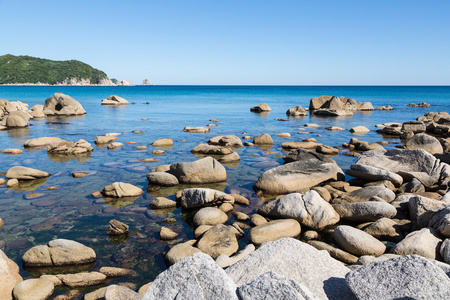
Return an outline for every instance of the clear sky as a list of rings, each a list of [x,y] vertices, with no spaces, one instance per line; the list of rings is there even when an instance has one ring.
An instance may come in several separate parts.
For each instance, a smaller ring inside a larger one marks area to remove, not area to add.
[[[0,54],[27,55],[56,60],[78,59],[106,72],[109,77],[140,84],[144,78],[158,85],[173,84],[338,85],[450,85],[450,1],[382,0],[375,1],[315,0],[244,0],[234,1],[144,0],[110,1],[98,0],[0,0]]]

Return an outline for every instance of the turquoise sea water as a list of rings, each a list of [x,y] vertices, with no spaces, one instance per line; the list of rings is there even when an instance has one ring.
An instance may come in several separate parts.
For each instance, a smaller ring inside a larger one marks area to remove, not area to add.
[[[194,238],[191,223],[192,212],[184,212],[180,208],[169,211],[153,211],[148,206],[155,196],[162,195],[174,199],[175,189],[146,192],[132,203],[106,202],[101,198],[93,198],[90,194],[116,181],[128,182],[147,190],[146,174],[158,165],[197,160],[190,150],[200,143],[205,143],[209,138],[220,135],[254,136],[269,132],[275,143],[269,150],[255,147],[244,147],[237,150],[242,159],[239,164],[227,166],[228,179],[226,184],[214,186],[227,192],[237,192],[251,199],[250,207],[236,206],[236,210],[251,214],[266,200],[253,194],[252,186],[263,172],[283,163],[281,143],[314,137],[321,143],[331,146],[340,146],[355,136],[346,131],[333,133],[324,129],[328,126],[338,126],[348,129],[362,124],[372,131],[357,138],[371,142],[386,140],[392,143],[385,148],[393,148],[400,140],[376,133],[375,124],[414,120],[429,111],[450,111],[450,87],[332,86],[149,86],[123,87],[34,87],[0,86],[0,98],[27,103],[31,107],[36,104],[44,104],[46,98],[59,91],[76,98],[84,107],[88,114],[79,117],[51,118],[31,121],[29,128],[0,131],[0,148],[22,148],[27,139],[48,136],[56,136],[69,141],[84,139],[92,144],[94,151],[89,157],[50,157],[44,149],[26,150],[22,155],[14,156],[0,154],[0,172],[5,172],[12,166],[21,165],[43,170],[53,174],[45,182],[17,190],[0,186],[0,216],[6,224],[0,229],[0,247],[21,266],[21,256],[32,246],[45,243],[54,238],[74,239],[95,249],[98,258],[95,270],[104,265],[130,268],[138,272],[139,277],[118,279],[114,282],[130,281],[140,285],[154,279],[165,267],[162,253],[169,250],[169,245]],[[308,108],[310,98],[323,95],[345,96],[360,101],[370,101],[376,107],[390,104],[395,110],[358,113],[349,118],[310,117],[290,118],[284,113],[292,106],[301,105]],[[132,232],[126,240],[110,239],[106,233],[110,219],[117,219],[129,225]],[[109,132],[119,132],[118,142],[136,142],[115,150],[95,146],[95,137]],[[156,156],[151,153],[155,148],[150,145],[155,139],[166,137],[174,139],[174,146],[161,156]],[[100,106],[101,100],[110,95],[117,95],[137,104],[118,107]],[[207,134],[185,133],[182,129],[187,126],[206,126],[212,118],[220,122]],[[179,238],[169,242],[160,242],[158,234],[161,226],[167,226],[180,234]],[[263,102],[267,103],[274,111],[264,115],[250,113],[249,108]],[[357,158],[341,155],[334,157],[343,170]],[[431,104],[431,108],[410,108],[404,104],[426,102]],[[91,175],[77,179],[70,176],[73,171],[89,171]],[[319,128],[299,130],[306,123],[317,123]],[[176,223],[166,224],[161,221],[168,216],[177,219]],[[275,133],[290,132],[291,138],[278,138]],[[139,160],[150,157],[160,159],[156,162],[144,163]],[[20,270],[26,279],[34,273],[29,270]],[[149,146],[144,150],[136,150],[134,146]],[[242,248],[248,240],[244,238],[240,242]],[[56,191],[44,189],[56,185]],[[132,133],[133,130],[144,130],[144,133]]]

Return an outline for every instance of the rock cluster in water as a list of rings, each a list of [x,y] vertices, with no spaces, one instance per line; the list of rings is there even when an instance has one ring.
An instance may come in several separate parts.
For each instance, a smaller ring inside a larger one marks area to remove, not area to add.
[[[224,192],[204,185],[227,182],[227,170],[221,163],[240,161],[235,149],[253,144],[263,147],[273,145],[274,141],[269,133],[244,139],[253,139],[253,143],[244,143],[235,135],[217,136],[193,148],[191,152],[202,157],[195,161],[158,166],[147,174],[148,190],[176,187],[173,191],[176,201],[162,197],[155,198],[149,205],[154,211],[180,207],[190,216],[194,240],[176,242],[163,257],[169,268],[137,292],[124,286],[109,285],[85,295],[85,299],[280,299],[402,299],[417,298],[446,299],[450,293],[450,194],[448,190],[450,177],[449,154],[450,114],[442,113],[428,113],[414,121],[382,124],[380,133],[402,137],[402,144],[396,149],[385,150],[382,144],[366,142],[354,137],[342,147],[347,155],[359,156],[357,160],[344,172],[332,158],[339,150],[311,139],[281,143],[281,148],[290,152],[283,157],[285,164],[267,170],[260,175],[253,187],[256,194],[266,200],[252,216],[234,209],[239,206],[249,205],[250,201],[242,195]],[[0,296],[6,299],[50,298],[56,287],[64,286],[76,294],[76,288],[106,284],[109,278],[133,274],[133,270],[105,267],[91,271],[97,257],[93,249],[73,240],[56,239],[27,250],[22,258],[23,266],[34,268],[56,268],[60,273],[22,281],[17,265],[0,252]],[[373,110],[372,105],[343,97],[322,96],[311,100],[309,110],[320,115],[347,116],[356,111]],[[25,141],[25,148],[46,147],[49,154],[74,155],[94,151],[90,143],[84,140],[69,142],[56,137],[44,137]],[[57,93],[46,101],[42,109],[44,115],[86,113],[73,98]],[[139,187],[125,182],[114,182],[95,195],[106,198],[136,198],[145,192]],[[50,176],[47,172],[14,165],[6,174],[9,186]],[[25,104],[0,101],[3,114],[9,118],[17,113],[30,114]],[[111,220],[106,235],[128,236],[129,226],[117,220]],[[107,149],[119,149],[116,133],[97,137],[94,143],[113,145]],[[164,226],[159,230],[159,239],[166,241],[180,238],[176,231]],[[151,146],[169,149],[175,145],[171,139],[163,138],[153,142]],[[286,112],[289,116],[303,116],[307,111],[297,105]],[[370,129],[357,125],[349,131],[363,136]],[[185,127],[184,132],[205,133],[211,128]],[[272,110],[264,103],[252,108],[254,112],[263,113]],[[250,243],[240,250],[239,242],[246,234]],[[115,96],[111,96],[113,102],[122,102]],[[345,182],[345,174],[354,178]]]

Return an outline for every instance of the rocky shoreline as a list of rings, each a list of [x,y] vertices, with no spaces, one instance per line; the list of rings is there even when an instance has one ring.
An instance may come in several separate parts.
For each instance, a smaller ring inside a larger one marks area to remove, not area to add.
[[[313,138],[282,143],[285,164],[262,172],[252,188],[264,201],[253,215],[235,211],[235,207],[250,205],[246,195],[227,193],[203,186],[227,182],[227,171],[223,164],[240,161],[236,149],[255,146],[270,148],[275,143],[269,133],[258,136],[216,136],[193,148],[191,152],[205,156],[193,162],[175,162],[169,165],[160,165],[147,174],[147,190],[172,189],[176,201],[157,196],[149,205],[152,210],[180,207],[192,217],[194,239],[175,244],[165,255],[166,265],[171,266],[152,282],[140,287],[108,284],[109,279],[136,275],[134,270],[103,266],[97,271],[92,271],[96,260],[96,251],[76,241],[55,239],[29,249],[22,258],[23,266],[34,268],[36,278],[22,281],[18,266],[0,251],[0,282],[7,282],[0,289],[1,299],[30,299],[31,295],[37,299],[49,299],[56,289],[63,287],[70,290],[54,299],[329,299],[447,299],[450,292],[450,195],[448,191],[450,176],[450,116],[447,112],[429,113],[404,123],[386,123],[377,125],[379,134],[400,138],[397,149],[386,150],[381,143],[370,143],[359,139],[371,129],[361,126],[352,127],[348,132],[359,136],[338,147],[325,146]],[[28,104],[0,100],[0,116],[6,129],[28,126],[29,119],[57,115],[81,115],[87,113],[79,102],[67,95],[56,93],[42,105],[28,110]],[[370,102],[362,103],[344,97],[323,96],[311,99],[308,110],[298,106],[287,109],[286,115],[301,116],[309,113],[327,117],[350,117],[359,111],[375,110]],[[68,155],[85,155],[95,150],[87,140],[66,141],[56,137],[44,137],[25,141],[24,150],[45,146],[49,154]],[[0,183],[10,187],[53,176],[47,172],[15,165],[9,169]],[[145,192],[140,188],[125,182],[114,182],[99,191],[92,191],[92,197],[136,199]],[[110,150],[120,148],[124,144],[116,141],[121,134],[110,133],[96,137],[95,144],[107,146]],[[105,235],[119,236],[128,235],[129,225],[112,219]],[[333,158],[338,152],[359,158],[347,170],[342,170]],[[160,240],[172,240],[179,234],[167,226],[160,229]],[[201,127],[186,126],[183,131],[193,135],[208,132],[215,126]],[[119,96],[109,96],[101,105],[123,105],[129,102]],[[162,148],[176,146],[170,138],[153,141],[153,146]],[[250,108],[253,113],[265,114],[272,110],[266,103]],[[3,153],[21,154],[22,149],[2,149]],[[243,248],[238,243],[246,235],[250,243]],[[89,174],[72,174],[75,179]],[[310,129],[316,124],[304,124]],[[330,132],[344,128],[329,128]],[[95,290],[98,284],[106,285]],[[94,291],[86,293],[83,288]],[[220,120],[209,120],[215,124]]]

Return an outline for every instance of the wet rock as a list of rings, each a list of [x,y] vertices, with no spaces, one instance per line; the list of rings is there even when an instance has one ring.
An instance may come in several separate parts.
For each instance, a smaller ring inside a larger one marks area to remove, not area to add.
[[[7,257],[1,249],[0,252],[0,298],[7,300],[12,300],[12,291],[15,286],[19,283],[23,281],[23,280],[19,273],[19,266],[12,260]]]
[[[93,249],[85,246],[75,241],[63,239],[56,239],[49,242],[48,245],[41,245],[33,247],[26,252],[22,257],[23,265],[27,267],[40,266],[59,266],[83,264],[94,262],[96,261],[96,255]]]
[[[207,143],[211,145],[216,145],[228,147],[242,147],[242,142],[239,137],[238,137],[234,135],[228,135],[226,136],[220,136],[214,137],[208,140]]]
[[[54,291],[54,287],[52,283],[48,280],[39,278],[40,279],[29,279],[21,282],[17,284],[14,288],[13,293],[14,299],[19,300],[24,300],[35,299],[44,300],[48,299],[52,296]]]
[[[332,257],[338,260],[347,264],[354,264],[358,261],[358,257],[355,256],[349,253],[338,248],[336,248],[326,243],[319,241],[315,241],[311,240],[313,241],[308,241],[308,244],[312,245],[314,247],[319,250],[326,250],[330,255]]]
[[[5,177],[9,179],[31,180],[47,177],[48,177],[52,174],[50,174],[46,172],[35,169],[30,168],[21,166],[14,166],[9,169],[6,174]]]
[[[87,114],[83,107],[78,101],[71,97],[62,93],[56,93],[48,99],[46,99],[43,111],[45,115],[80,115]]]
[[[108,229],[107,234],[112,236],[121,235],[126,235],[128,234],[129,226],[117,220],[113,219],[114,220],[110,220]]]
[[[111,95],[106,99],[102,99],[101,104],[102,105],[125,105],[129,104],[129,102],[123,98],[115,95]]]
[[[300,282],[308,288],[314,294],[321,299],[355,299],[352,293],[348,288],[344,279],[345,274],[350,270],[340,262],[330,257],[326,251],[320,251],[309,245],[300,241],[289,238],[285,238],[264,245],[227,269],[226,273],[240,286],[251,282],[259,276],[269,271],[271,271],[281,276]]]
[[[204,144],[199,144],[191,150],[191,153],[195,153],[217,155],[227,155],[233,153],[233,151],[229,148],[221,146],[210,145]]]
[[[162,227],[159,234],[162,241],[163,240],[170,240],[175,239],[178,235],[179,234],[170,229],[166,227]]]
[[[95,140],[95,143],[98,144],[107,144],[115,141],[118,138],[115,136],[97,136]]]
[[[426,108],[432,106],[428,103],[424,102],[416,104],[415,103],[411,103],[405,106],[412,107],[419,107]]]
[[[76,178],[80,178],[90,175],[90,173],[88,172],[73,172],[71,173],[72,177]]]
[[[228,219],[228,216],[221,210],[217,208],[213,207],[206,207],[201,209],[194,215],[193,220],[193,221],[196,226],[205,225],[212,225],[221,224],[225,223]]]
[[[406,141],[405,148],[410,150],[417,149],[422,149],[430,153],[431,154],[439,154],[443,153],[443,149],[442,146],[439,141],[434,137],[424,133],[417,133],[419,134],[415,134],[411,139],[409,139],[407,143]]]
[[[124,299],[131,300],[141,300],[142,296],[129,288],[123,286],[115,285],[111,285],[106,288],[104,298],[105,296],[105,300],[120,300]]]
[[[53,154],[57,154],[74,155],[79,154],[88,153],[93,151],[93,147],[91,147],[91,144],[86,141],[82,139],[81,139],[76,142],[70,142],[62,140],[62,141],[50,143],[47,147],[47,152]]]
[[[0,153],[12,155],[19,155],[23,153],[23,150],[17,149],[3,149],[5,150],[0,150]]]
[[[115,182],[111,185],[107,186],[105,186],[101,192],[104,196],[121,198],[119,197],[127,197],[140,196],[140,195],[145,192],[141,189],[133,185],[128,183],[119,182]]]
[[[337,180],[343,177],[343,171],[334,163],[327,163],[317,160],[306,160],[304,161],[297,161],[271,169],[263,173],[253,187],[255,191],[260,191],[271,194],[285,194],[295,192],[305,188],[310,188],[330,179]]]
[[[142,159],[139,161],[146,162],[152,162],[159,161],[159,159],[151,158],[145,158],[147,159]]]
[[[237,240],[235,234],[231,231],[229,227],[222,224],[217,224],[203,234],[202,238],[198,241],[198,248],[203,252],[209,255],[214,259],[223,254],[229,256],[236,252],[239,248]]]
[[[82,272],[84,273],[68,274],[60,274],[56,276],[67,286],[72,287],[83,287],[96,285],[101,283],[105,281],[107,276],[99,272],[92,272],[86,273]]]
[[[336,227],[334,231],[334,238],[338,246],[347,251],[353,254],[358,256],[367,255],[379,256],[383,254],[386,250],[386,246],[375,238],[361,230],[345,225],[341,225]]]
[[[378,262],[373,263],[352,271],[346,276],[346,282],[355,295],[360,299],[447,299],[450,292],[450,280],[442,270],[437,267],[431,262],[419,256],[413,255],[408,255]]]
[[[353,112],[345,110],[340,109],[336,110],[324,109],[320,109],[312,112],[313,115],[317,116],[321,116],[340,117],[346,117],[353,116]]]
[[[225,163],[231,163],[240,161],[240,157],[238,153],[237,152],[233,152],[233,153],[226,155],[225,155],[217,160],[221,163],[227,164]]]
[[[132,270],[123,268],[111,267],[101,267],[98,271],[108,277],[117,277],[128,276],[130,275],[135,276],[136,274],[136,272]]]
[[[149,185],[164,186],[174,186],[179,184],[178,178],[173,175],[165,172],[152,172],[148,174],[147,175],[147,180],[149,181]]]
[[[177,177],[180,183],[213,183],[226,181],[227,177],[226,171],[224,167],[216,160],[210,157],[207,157],[193,162],[177,163],[170,165],[169,173],[170,173]]]
[[[170,268],[158,275],[148,289],[143,298],[144,300],[163,299],[216,299],[237,300],[236,289],[237,287],[233,280],[226,275],[225,271],[214,262],[209,255],[201,253],[196,253],[180,260]]]
[[[390,219],[386,218],[381,218],[373,223],[366,227],[365,227],[363,231],[369,234],[379,240],[386,241],[391,241],[396,243],[401,241],[404,237],[401,230],[400,226],[394,221]]]
[[[300,105],[299,105],[291,108],[286,111],[286,115],[293,116],[307,116],[307,111],[303,109]]]
[[[304,195],[297,193],[289,194],[271,202],[267,203],[258,209],[258,213],[265,215],[271,218],[288,218],[297,220],[300,224],[316,230],[321,230],[329,226],[336,224],[340,219],[339,215],[328,202],[323,199],[316,191],[309,191]]]
[[[184,189],[181,194],[181,204],[183,208],[192,208],[209,205],[214,205],[219,206],[223,203],[227,203],[234,204],[234,198],[227,194],[213,189],[205,188],[190,188],[188,189]]]
[[[281,220],[277,220],[268,222],[265,224],[257,226],[251,229],[248,237],[250,242],[256,245],[259,245],[265,242],[279,240],[277,239],[288,237],[296,237],[300,235],[301,229],[300,224],[296,220],[290,219],[285,219]]]
[[[363,126],[358,126],[354,127],[349,130],[351,133],[358,134],[362,134],[366,133],[370,131],[367,127]]]
[[[238,194],[233,193],[229,195],[234,198],[234,202],[235,204],[244,205],[249,205],[250,203],[250,201],[243,196]]]
[[[185,132],[196,133],[205,133],[210,131],[210,128],[202,127],[186,127],[182,130]]]
[[[273,144],[273,140],[271,136],[269,134],[265,133],[264,135],[258,136],[254,138],[253,143],[256,145],[269,145]]]
[[[150,204],[150,208],[155,209],[160,209],[176,207],[176,201],[171,200],[167,198],[161,197],[156,197]]]
[[[386,170],[371,166],[358,164],[352,164],[349,169],[345,170],[346,174],[354,177],[370,181],[375,181],[388,180],[392,182],[396,187],[400,186],[403,182],[403,178],[399,175],[395,173]]]
[[[251,108],[250,109],[251,112],[257,112],[255,113],[265,112],[269,112],[273,110],[265,103],[261,103],[261,104],[255,106]]]
[[[347,203],[335,204],[333,206],[334,210],[339,214],[341,219],[356,222],[362,222],[375,221],[382,218],[392,218],[398,213],[395,207],[389,203],[377,201],[368,201],[366,202]]]
[[[430,228],[424,228],[418,231],[415,231],[409,234],[390,251],[391,253],[401,255],[409,255],[416,254],[421,256],[430,258],[435,259],[439,256],[439,252],[442,241],[434,230]]]
[[[190,256],[195,253],[202,252],[197,248],[193,247],[193,246],[186,242],[186,243],[177,244],[169,250],[165,256],[165,260],[169,266],[173,265],[174,264],[179,260],[182,258]]]
[[[162,138],[154,141],[154,142],[150,144],[155,147],[170,147],[174,145],[173,140],[172,140],[169,138]]]
[[[117,142],[113,142],[107,145],[107,149],[111,150],[113,149],[117,149],[123,146],[123,143]]]

